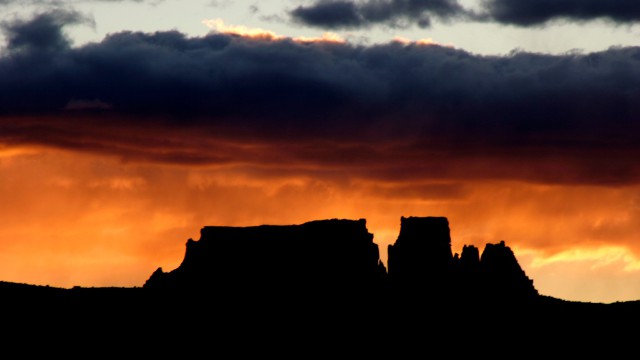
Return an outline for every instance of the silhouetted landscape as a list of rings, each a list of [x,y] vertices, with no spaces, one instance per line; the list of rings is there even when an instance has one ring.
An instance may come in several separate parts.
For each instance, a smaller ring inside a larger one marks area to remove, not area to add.
[[[505,242],[487,243],[482,251],[473,245],[464,245],[461,254],[452,254],[449,223],[446,217],[402,217],[398,238],[388,249],[388,268],[380,261],[379,250],[366,226],[366,220],[333,219],[313,221],[298,225],[268,225],[244,227],[204,226],[199,240],[188,239],[183,261],[177,268],[167,272],[158,267],[140,287],[126,288],[76,287],[69,289],[4,282],[0,283],[1,297],[7,309],[12,309],[7,319],[17,318],[16,327],[30,328],[39,323],[55,328],[60,323],[82,332],[114,326],[126,333],[149,332],[171,324],[182,327],[210,325],[229,334],[247,334],[257,330],[261,337],[272,336],[273,326],[283,327],[289,336],[329,329],[334,334],[359,333],[369,339],[388,339],[418,334],[427,329],[439,332],[442,337],[470,336],[475,339],[493,336],[488,329],[499,329],[498,335],[511,337],[543,326],[545,337],[559,336],[567,331],[610,335],[619,323],[635,320],[640,312],[640,302],[593,303],[569,301],[540,294],[520,266],[515,255]],[[417,332],[408,331],[417,326]]]
[[[636,324],[640,324],[640,41],[640,0],[291,0],[259,1],[201,0],[0,0],[0,323],[2,354],[5,358],[179,358],[337,359],[546,358],[633,358],[638,353]]]

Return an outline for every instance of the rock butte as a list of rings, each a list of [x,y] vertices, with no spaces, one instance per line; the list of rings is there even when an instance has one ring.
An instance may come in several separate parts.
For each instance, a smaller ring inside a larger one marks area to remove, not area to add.
[[[348,298],[362,296],[386,296],[435,301],[527,301],[537,298],[538,292],[519,264],[514,254],[504,241],[495,244],[487,243],[481,255],[477,247],[465,245],[460,255],[452,254],[449,223],[446,217],[402,217],[399,236],[393,245],[388,246],[388,270],[380,260],[378,246],[373,241],[373,234],[369,233],[364,219],[355,220],[335,219],[312,221],[297,225],[268,225],[244,227],[209,226],[202,228],[200,240],[187,240],[185,257],[179,267],[169,272],[158,268],[144,284],[145,288],[163,291],[213,291],[224,296],[266,296],[320,296]]]

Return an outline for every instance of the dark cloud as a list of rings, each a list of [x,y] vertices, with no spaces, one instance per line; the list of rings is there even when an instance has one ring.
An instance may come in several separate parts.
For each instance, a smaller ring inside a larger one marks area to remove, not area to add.
[[[6,47],[10,52],[19,51],[60,51],[70,47],[70,40],[62,33],[62,27],[66,25],[84,23],[92,23],[91,19],[75,11],[59,10],[52,11],[39,14],[29,21],[19,20],[4,22],[0,25],[7,39],[7,43]]]
[[[138,33],[124,32],[110,35],[102,41],[74,48],[64,41],[62,26],[79,21],[74,15],[45,14],[31,21],[5,24],[10,50],[0,57],[0,143],[7,145],[41,145],[120,156],[127,160],[208,165],[254,165],[282,171],[377,179],[394,184],[405,181],[486,178],[523,180],[550,183],[583,183],[617,185],[640,182],[640,107],[640,47],[618,48],[587,54],[545,55],[521,52],[505,56],[481,56],[448,47],[397,43],[369,46],[323,42],[297,42],[289,39],[269,40],[219,34],[191,38],[177,32]],[[38,36],[41,27],[48,29],[48,36]]]
[[[345,28],[366,27],[373,24],[383,23],[393,26],[405,26],[411,24],[417,24],[421,27],[430,27],[432,18],[449,19],[468,15],[466,11],[456,0],[370,0],[362,2],[357,2],[350,0],[320,0],[309,6],[299,6],[289,13],[295,21],[308,25],[329,28]]]
[[[355,3],[348,1],[334,1],[330,2],[320,2],[309,7],[300,6],[291,12],[294,19],[308,25],[314,26],[331,28],[350,27],[358,27],[362,26],[367,22],[361,16]]]
[[[597,19],[607,19],[616,23],[630,23],[640,21],[640,2],[625,0],[482,0],[479,13],[464,8],[455,0],[367,0],[363,1],[347,0],[317,0],[309,6],[298,6],[289,13],[295,22],[311,26],[326,28],[359,28],[379,24],[399,26],[417,25],[421,27],[429,27],[433,19],[493,22],[522,26],[537,26],[553,20],[578,21],[587,21]]]
[[[485,0],[484,5],[490,19],[503,23],[523,26],[543,24],[548,21],[561,19],[579,21],[583,21],[604,18],[620,23],[636,22],[640,20],[640,2],[625,0],[570,0]]]

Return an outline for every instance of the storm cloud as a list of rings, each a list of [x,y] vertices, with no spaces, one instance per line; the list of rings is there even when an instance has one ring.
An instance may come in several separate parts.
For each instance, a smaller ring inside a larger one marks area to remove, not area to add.
[[[604,1],[598,0],[480,0],[478,10],[467,9],[455,0],[369,0],[365,1],[345,0],[317,0],[310,5],[297,7],[288,13],[295,22],[311,26],[333,29],[338,28],[362,28],[377,24],[396,26],[404,26],[417,25],[421,27],[429,27],[434,19],[463,21],[490,22],[520,26],[537,26],[556,20],[579,22],[601,19],[605,19],[615,23],[632,23],[640,20],[640,5],[637,1],[619,0]]]
[[[369,46],[330,42],[306,42],[289,39],[262,39],[214,33],[201,37],[188,37],[176,31],[150,33],[122,32],[113,34],[98,42],[76,47],[65,42],[64,26],[82,20],[72,13],[43,14],[30,21],[6,23],[3,28],[9,39],[0,61],[0,144],[7,146],[45,146],[111,155],[134,161],[211,165],[219,164],[254,165],[297,174],[342,174],[391,182],[426,179],[513,179],[547,183],[629,184],[640,183],[640,138],[640,47],[614,48],[598,53],[554,55],[515,52],[507,56],[481,56],[449,47],[398,42]]]
[[[455,0],[372,0],[361,2],[357,2],[346,0],[320,0],[309,6],[299,6],[290,12],[291,17],[298,22],[308,25],[329,28],[348,28],[365,27],[378,23],[382,23],[394,26],[404,26],[416,24],[422,27],[429,27],[433,18],[447,19],[464,16],[466,12],[460,4]]]
[[[522,26],[537,25],[553,20],[562,19],[576,21],[585,21],[603,18],[619,23],[628,23],[640,21],[640,2],[624,0],[609,0],[605,1],[599,0],[488,0],[484,4],[490,18],[497,22]]]
[[[65,36],[61,30],[62,26],[74,24],[88,23],[92,24],[92,19],[75,11],[59,10],[60,9],[39,14],[29,21],[17,20],[1,23],[0,25],[7,39],[6,49],[10,52],[21,51],[50,51],[63,50],[70,46],[69,39]]]

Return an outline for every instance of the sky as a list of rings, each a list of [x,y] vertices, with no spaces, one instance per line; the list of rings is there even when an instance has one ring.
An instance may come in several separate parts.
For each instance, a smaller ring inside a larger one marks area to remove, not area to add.
[[[401,216],[446,216],[450,222],[453,252],[460,253],[464,244],[480,247],[504,240],[541,294],[575,301],[608,302],[640,299],[640,107],[640,3],[626,0],[285,0],[281,1],[175,0],[0,0],[0,280],[52,286],[141,286],[159,266],[168,272],[181,264],[187,238],[199,239],[199,230],[206,225],[247,226],[266,224],[294,224],[328,218],[365,219],[385,263],[388,247],[398,236]]]

